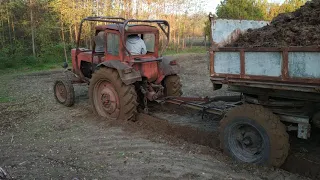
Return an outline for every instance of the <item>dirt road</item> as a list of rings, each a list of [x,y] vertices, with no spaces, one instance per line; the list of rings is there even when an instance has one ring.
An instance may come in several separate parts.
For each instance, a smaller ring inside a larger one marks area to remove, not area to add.
[[[93,115],[88,103],[87,86],[75,86],[76,96],[76,104],[72,108],[67,108],[55,102],[52,91],[52,85],[54,80],[62,75],[61,71],[48,71],[46,72],[1,76],[0,83],[6,85],[1,87],[6,91],[7,96],[13,97],[14,101],[7,103],[0,103],[0,167],[4,168],[15,179],[70,179],[74,178],[83,179],[230,179],[303,179],[306,178],[278,169],[239,164],[228,159],[218,149],[217,135],[215,131],[217,124],[217,117],[206,116],[204,120],[195,112],[184,109],[178,111],[175,107],[154,105],[151,109],[152,116],[140,114],[136,123],[128,122],[106,121]],[[189,55],[182,57],[181,64],[183,69],[182,78],[185,95],[213,95],[207,74],[206,59],[203,55]],[[215,93],[228,94],[223,90]],[[201,84],[203,88],[199,88]]]

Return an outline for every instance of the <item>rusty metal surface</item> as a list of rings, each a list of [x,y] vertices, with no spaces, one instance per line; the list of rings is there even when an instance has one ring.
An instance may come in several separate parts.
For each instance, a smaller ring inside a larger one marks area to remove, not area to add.
[[[156,32],[160,30],[154,26],[146,25],[142,24],[132,25],[130,24],[126,30],[126,32],[135,32],[133,33],[142,32]],[[116,24],[109,24],[107,25],[100,25],[95,27],[96,30],[103,31],[108,29],[113,30],[118,30],[118,31],[122,29],[123,27],[123,25],[121,23],[120,25]]]
[[[199,110],[203,111],[204,114],[205,112],[214,114],[219,115],[221,116],[225,114],[226,111],[224,109],[220,109],[203,105],[189,101],[186,101],[178,99],[169,99],[164,101],[167,103],[175,104],[177,105],[187,107],[192,109]]]
[[[246,94],[262,96],[276,97],[281,98],[291,99],[298,100],[302,100],[312,102],[320,102],[320,93],[313,92],[311,88],[296,87],[284,86],[285,87],[272,85],[272,84],[264,86],[263,82],[260,83],[262,84],[253,84],[234,82],[236,83],[230,83],[228,89],[230,91],[238,92]],[[289,87],[291,88],[286,88]],[[299,89],[300,91],[297,90]]]
[[[232,82],[230,81],[245,82],[248,84],[255,85],[254,81],[270,81],[280,86],[285,86],[288,84],[296,84],[296,86],[311,84],[315,86],[310,91],[315,92],[319,92],[318,86],[320,82],[320,71],[316,68],[320,66],[320,47],[291,47],[287,48],[220,48],[212,51],[211,63],[211,78],[222,78],[221,82],[225,84]]]
[[[270,89],[287,90],[295,91],[308,92],[320,93],[320,88],[318,84],[314,85],[310,84],[294,83],[290,83],[276,82],[268,80],[261,80],[261,78],[258,78],[254,80],[249,80],[238,78],[217,78],[213,77],[212,76],[211,81],[216,82],[220,82],[224,84],[233,85],[238,85],[250,87],[254,87],[266,89]]]
[[[170,27],[169,23],[165,20],[144,20],[126,19],[119,17],[88,17],[81,20],[77,38],[76,48],[74,52],[72,52],[73,70],[73,72],[77,74],[83,81],[87,81],[87,80],[83,73],[81,72],[80,67],[80,60],[78,56],[83,51],[79,49],[82,31],[83,26],[84,22],[100,22],[112,24],[115,24],[119,26],[118,30],[112,30],[120,34],[120,44],[123,49],[129,54],[129,59],[131,59],[131,53],[130,53],[125,45],[125,41],[126,35],[134,30],[141,31],[150,32],[148,31],[155,33],[156,35],[156,48],[158,48],[158,29],[155,28],[151,26],[143,25],[133,26],[129,24],[140,23],[146,23],[150,24],[152,23],[157,25],[162,31],[166,36],[167,40],[165,45],[163,48],[161,54],[167,46],[169,41],[170,33]],[[158,57],[158,53],[157,49],[155,49],[156,53],[153,53],[157,56],[156,59]],[[103,27],[104,26],[99,26],[98,29]],[[123,53],[120,53],[120,55],[124,55],[124,51]],[[121,60],[123,61],[124,59],[122,56]],[[106,31],[112,31],[108,29],[107,29]],[[127,29],[128,30],[131,29],[128,33]],[[89,58],[92,59],[93,62],[93,57]]]
[[[118,60],[108,60],[110,61],[105,61],[97,65],[97,68],[105,66],[106,67],[112,68],[117,70],[122,81],[127,85],[131,84],[137,81],[141,81],[142,79],[140,72],[137,71],[128,65],[123,63]]]
[[[229,108],[236,106],[236,104],[242,103],[241,98],[242,100],[242,97],[238,95],[239,96],[225,96],[207,97],[201,98],[203,97],[178,97],[172,96],[166,97],[161,100],[160,101],[186,107],[193,109],[202,111],[204,113],[208,113],[215,114],[221,116],[225,114]],[[213,104],[210,103],[217,102],[220,101],[228,102],[225,107],[211,105]]]
[[[297,47],[276,47],[260,47],[252,48],[234,47],[224,47],[216,49],[213,50],[216,52],[239,52],[243,50],[243,51],[248,52],[281,52],[285,51],[294,52],[319,52],[320,50],[320,46],[300,47],[297,46]]]

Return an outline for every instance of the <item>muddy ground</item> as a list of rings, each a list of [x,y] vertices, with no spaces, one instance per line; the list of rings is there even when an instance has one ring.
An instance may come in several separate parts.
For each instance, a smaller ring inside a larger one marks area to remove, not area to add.
[[[87,85],[75,85],[76,103],[73,107],[67,108],[55,102],[53,95],[52,86],[54,80],[62,76],[61,70],[15,75],[5,75],[0,78],[2,91],[6,91],[8,96],[15,100],[8,103],[0,103],[0,167],[4,168],[14,179],[136,179],[282,179],[305,179],[310,178],[319,179],[320,159],[317,155],[320,151],[318,147],[319,143],[316,138],[311,141],[296,140],[293,135],[291,140],[296,142],[285,165],[281,169],[269,168],[237,163],[224,156],[220,151],[217,130],[219,117],[207,115],[202,120],[199,112],[174,106],[153,104],[150,110],[152,115],[140,114],[137,122],[106,121],[94,115],[88,103]],[[208,76],[207,59],[205,55],[185,55],[181,57],[183,91],[185,96],[209,96],[230,94],[225,88],[216,92],[212,92]]]

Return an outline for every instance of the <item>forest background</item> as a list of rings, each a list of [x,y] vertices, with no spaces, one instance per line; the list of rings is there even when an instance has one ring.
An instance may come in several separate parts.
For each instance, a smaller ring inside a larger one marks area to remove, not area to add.
[[[77,41],[77,34],[79,30],[79,24],[82,19],[88,16],[113,16],[138,19],[164,19],[168,21],[171,27],[169,47],[165,54],[188,53],[193,52],[204,53],[209,46],[209,41],[210,27],[208,19],[208,13],[205,12],[205,2],[202,0],[0,0],[0,70],[25,69],[40,69],[53,68],[60,64],[67,59],[70,61],[70,49],[74,47]],[[282,3],[271,3],[267,0],[222,0],[216,9],[212,9],[212,13],[219,18],[262,20],[270,20],[280,13],[291,12],[298,8],[306,2],[306,0],[286,0]],[[91,48],[94,31],[94,24],[87,24],[84,29],[81,39],[81,46]]]

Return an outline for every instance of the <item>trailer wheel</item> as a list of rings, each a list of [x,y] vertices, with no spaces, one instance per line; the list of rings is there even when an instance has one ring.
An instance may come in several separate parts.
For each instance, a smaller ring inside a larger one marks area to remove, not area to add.
[[[220,123],[220,137],[221,147],[227,155],[232,157],[233,159],[247,163],[253,163],[274,166],[278,167],[283,164],[288,154],[289,148],[289,137],[285,125],[281,122],[279,117],[267,109],[261,106],[245,104],[234,108],[228,112],[224,118]]]
[[[181,91],[182,86],[180,81],[180,77],[177,75],[169,75],[171,76],[167,76],[164,81],[164,95],[167,96],[181,96],[182,94],[182,89]]]
[[[54,96],[57,101],[58,102],[68,107],[74,105],[75,99],[74,87],[73,86],[71,81],[67,79],[62,79],[60,80],[56,80],[54,83],[53,89],[54,91]]]
[[[135,121],[137,112],[137,95],[135,89],[133,85],[127,85],[123,83],[117,71],[117,70],[109,68],[103,67],[93,73],[92,77],[90,81],[89,90],[89,98],[92,106],[95,113],[101,116],[111,120],[119,120],[117,119],[126,120],[130,120]]]

